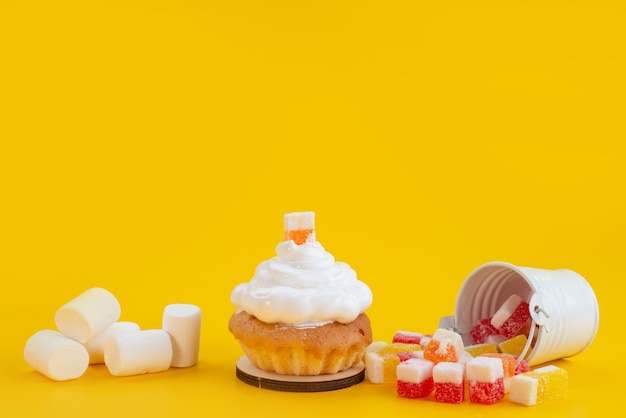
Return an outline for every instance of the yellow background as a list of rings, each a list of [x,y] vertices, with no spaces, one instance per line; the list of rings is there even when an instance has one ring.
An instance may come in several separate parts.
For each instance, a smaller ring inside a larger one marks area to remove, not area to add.
[[[569,370],[569,398],[531,409],[537,416],[623,416],[623,384],[625,369],[622,361],[625,221],[624,115],[625,105],[624,2],[615,1],[190,1],[65,1],[0,0],[0,258],[2,342],[0,372],[2,416],[299,416],[426,416],[453,413],[457,416],[523,416],[531,410],[505,401],[493,406],[440,404],[397,398],[393,388],[364,383],[350,389],[316,394],[279,393],[250,387],[236,380],[233,366],[241,351],[227,330],[232,287],[251,278],[257,263],[274,255],[275,246],[282,238],[282,215],[290,211],[315,210],[318,240],[339,260],[348,262],[374,291],[374,302],[369,311],[376,339],[389,340],[397,329],[434,332],[441,316],[452,314],[458,288],[473,268],[496,259],[524,266],[573,269],[593,285],[600,304],[600,326],[595,342],[583,354],[555,363]],[[90,367],[81,379],[55,383],[32,370],[23,360],[23,344],[37,329],[54,328],[53,315],[59,306],[94,285],[110,289],[122,304],[122,319],[137,322],[144,328],[159,328],[164,305],[177,302],[198,304],[203,312],[201,354],[197,367],[124,378],[111,377],[104,365]]]

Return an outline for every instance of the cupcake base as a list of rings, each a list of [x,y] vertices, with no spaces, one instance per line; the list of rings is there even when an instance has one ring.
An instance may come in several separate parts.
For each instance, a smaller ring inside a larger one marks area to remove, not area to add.
[[[363,381],[365,377],[365,368],[362,362],[351,368],[337,373],[314,376],[298,376],[284,375],[266,371],[256,367],[245,355],[237,361],[236,368],[236,374],[237,378],[246,384],[260,388],[279,391],[290,392],[316,392],[337,390],[347,388],[357,384]]]
[[[238,341],[246,357],[259,369],[284,375],[305,376],[313,376],[336,373],[352,368],[362,361],[366,348],[372,341],[372,333],[369,318],[364,314],[359,315],[355,320],[347,324],[335,322],[315,327],[304,328],[278,323],[271,324],[265,323],[243,311],[232,315],[229,324],[229,329]]]

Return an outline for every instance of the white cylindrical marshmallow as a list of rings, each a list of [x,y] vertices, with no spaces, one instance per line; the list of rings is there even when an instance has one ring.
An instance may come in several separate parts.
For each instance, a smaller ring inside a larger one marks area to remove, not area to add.
[[[51,379],[58,381],[64,381],[78,378],[83,375],[89,364],[89,355],[85,347],[76,341],[54,330],[41,330],[32,335],[27,341],[24,351],[24,357],[26,362],[36,370]]]
[[[119,319],[121,314],[121,308],[119,303],[112,293],[102,288],[95,287],[87,290],[58,309],[55,315],[55,323],[59,331],[65,335],[81,343],[84,343],[103,331],[108,327]]]
[[[112,336],[127,333],[140,331],[139,325],[133,322],[126,322],[122,321],[120,322],[116,322],[111,325],[102,332],[89,340],[84,345],[89,354],[90,360],[90,364],[100,364],[104,362],[104,345],[107,339]]]
[[[126,376],[149,373],[164,371],[170,367],[172,358],[172,345],[170,336],[166,331],[159,329],[152,329],[110,336],[106,341],[104,348],[104,361],[110,373],[115,376]]]
[[[169,333],[172,341],[173,350],[172,367],[189,367],[194,365],[198,362],[200,340],[201,322],[201,311],[199,307],[189,304],[172,304],[165,307],[162,322],[162,328]]]

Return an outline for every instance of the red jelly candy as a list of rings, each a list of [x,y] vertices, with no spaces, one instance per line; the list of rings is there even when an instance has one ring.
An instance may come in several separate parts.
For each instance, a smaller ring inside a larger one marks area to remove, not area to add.
[[[491,318],[485,318],[478,321],[470,331],[470,335],[475,345],[476,344],[481,344],[485,343],[490,336],[499,334],[498,330],[491,324]]]
[[[516,364],[515,371],[515,375],[530,371],[529,363],[526,361],[528,360],[522,359],[521,362],[516,355],[516,361],[520,362]]]
[[[413,399],[426,397],[433,391],[434,387],[434,383],[432,377],[419,383],[410,382],[398,380],[397,385],[397,392],[400,397],[409,398]]]
[[[445,403],[449,403],[458,404],[463,402],[464,398],[464,385],[447,382],[443,383],[434,383],[434,397],[436,401]]]
[[[504,381],[502,377],[493,382],[469,381],[469,394],[470,402],[488,405],[496,403],[502,399],[505,396]]]
[[[409,351],[405,352],[400,352],[397,354],[400,359],[400,362],[402,362],[412,358],[423,358],[423,352],[419,351]],[[417,353],[422,353],[422,355],[421,355]]]
[[[394,343],[416,344],[420,344],[421,339],[424,335],[416,332],[402,331],[397,331],[394,335],[392,341]]]

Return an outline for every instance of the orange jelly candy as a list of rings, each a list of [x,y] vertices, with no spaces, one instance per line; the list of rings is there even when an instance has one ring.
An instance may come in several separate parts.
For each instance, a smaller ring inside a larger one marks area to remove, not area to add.
[[[314,217],[314,212],[293,212],[285,214],[284,219],[284,241],[293,240],[295,244],[300,245],[304,244],[310,237],[315,238]]]

